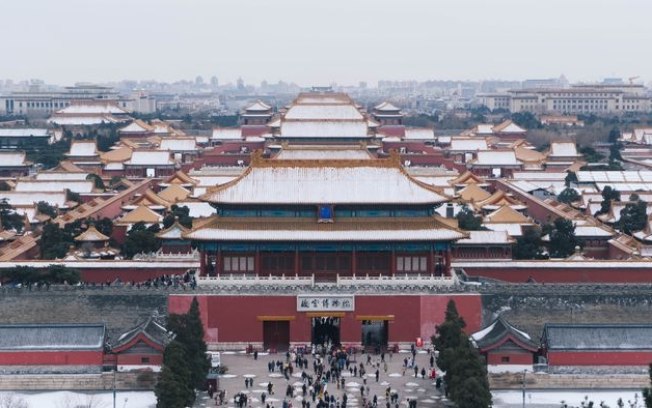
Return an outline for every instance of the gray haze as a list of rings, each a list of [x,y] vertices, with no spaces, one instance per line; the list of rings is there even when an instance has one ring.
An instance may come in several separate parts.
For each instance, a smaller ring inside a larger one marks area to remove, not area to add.
[[[373,84],[380,79],[519,79],[565,75],[572,80],[595,80],[610,76],[640,76],[647,81],[651,79],[652,61],[652,0],[642,0],[257,0],[0,0],[0,78],[17,80],[37,77],[53,83],[67,84],[77,81],[109,81],[125,79],[151,79],[169,81],[216,75],[224,83],[242,77],[248,83],[283,80],[296,82],[303,85],[331,83],[352,84],[365,80]]]

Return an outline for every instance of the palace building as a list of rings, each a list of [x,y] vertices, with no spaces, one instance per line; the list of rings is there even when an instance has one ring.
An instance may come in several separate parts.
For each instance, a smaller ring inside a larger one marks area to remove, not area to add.
[[[471,330],[480,328],[480,296],[447,294],[458,280],[451,272],[451,250],[454,243],[470,236],[457,228],[456,221],[439,215],[436,209],[452,199],[440,189],[412,177],[403,167],[398,152],[376,155],[374,122],[344,94],[312,92],[300,95],[283,115],[269,123],[274,139],[282,143],[252,154],[251,163],[240,176],[206,191],[201,200],[209,203],[217,210],[214,216],[194,225],[193,229],[181,234],[200,251],[199,285],[214,288],[218,293],[198,295],[207,341],[212,348],[228,348],[243,344],[265,349],[284,350],[293,345],[332,344],[371,347],[386,347],[403,343],[413,343],[420,337],[428,341],[443,318],[447,301],[456,298]],[[169,297],[170,313],[185,312],[192,297],[179,295]]]

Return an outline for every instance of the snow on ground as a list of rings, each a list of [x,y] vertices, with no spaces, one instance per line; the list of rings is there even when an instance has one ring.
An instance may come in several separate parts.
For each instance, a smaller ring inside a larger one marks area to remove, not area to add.
[[[90,406],[98,408],[109,408],[113,406],[113,396],[111,392],[86,393],[66,391],[42,392],[6,392],[0,392],[0,398],[4,398],[6,394],[12,394],[15,399],[22,399],[27,403],[29,408],[62,407]],[[116,406],[122,408],[154,408],[156,405],[156,398],[153,392],[141,391],[136,392],[117,392],[116,397]]]
[[[620,397],[626,404],[628,400],[634,401],[634,398],[637,393],[639,400],[639,406],[641,406],[641,390],[544,390],[526,391],[526,406],[539,407],[557,407],[561,406],[561,401],[565,401],[570,406],[579,406],[586,396],[595,403],[597,407],[603,400],[609,407],[617,407],[616,403]],[[501,408],[522,407],[522,390],[492,391],[493,399],[493,406],[496,408]]]

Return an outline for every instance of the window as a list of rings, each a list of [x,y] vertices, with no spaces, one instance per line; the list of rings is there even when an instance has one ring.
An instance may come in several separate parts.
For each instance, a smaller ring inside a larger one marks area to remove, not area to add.
[[[501,363],[509,363],[510,361],[510,357],[508,356],[502,356],[501,359]]]
[[[149,364],[150,362],[150,358],[148,357],[142,357],[141,360],[141,364]]]
[[[397,256],[397,272],[427,272],[427,256]]]
[[[254,256],[225,256],[223,259],[223,268],[224,272],[254,272]]]

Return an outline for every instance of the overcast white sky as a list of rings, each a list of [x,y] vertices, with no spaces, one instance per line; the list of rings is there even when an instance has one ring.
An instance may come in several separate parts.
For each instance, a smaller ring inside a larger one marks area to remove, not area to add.
[[[78,81],[110,81],[124,79],[152,79],[170,81],[217,75],[221,83],[233,81],[240,76],[248,83],[284,80],[306,85],[330,83],[351,84],[364,80],[373,84],[380,79],[519,79],[565,75],[571,80],[596,80],[608,76],[640,76],[647,81],[652,80],[652,0],[255,0],[0,0],[0,78],[17,80],[40,78],[52,83],[69,84]]]

